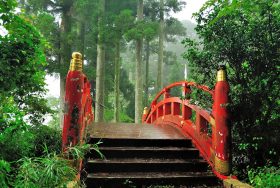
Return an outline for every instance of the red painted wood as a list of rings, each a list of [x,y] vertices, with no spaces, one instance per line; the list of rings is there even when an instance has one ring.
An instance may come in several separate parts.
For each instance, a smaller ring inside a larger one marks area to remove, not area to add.
[[[227,110],[227,106],[229,102],[228,96],[229,90],[229,84],[225,81],[220,81],[216,83],[215,88],[214,99],[213,110],[213,114],[215,118],[216,124],[216,128],[215,137],[216,141],[214,146],[216,153],[215,152],[216,157],[224,163],[229,163],[230,157],[230,131],[228,123],[229,116]],[[229,175],[230,172],[228,172],[223,175]]]
[[[80,71],[69,71],[66,80],[65,107],[64,122],[62,136],[62,147],[64,152],[69,146],[74,146],[79,143],[82,143],[85,135],[84,132],[87,125],[92,122],[94,117],[92,111],[92,99],[90,93],[90,84],[87,79],[85,75]]]
[[[143,123],[148,123],[156,125],[164,125],[164,124],[173,126],[179,129],[186,136],[191,138],[194,144],[199,150],[201,154],[208,162],[212,167],[214,172],[219,178],[224,179],[228,177],[215,170],[214,157],[216,156],[221,156],[219,160],[228,160],[230,157],[230,152],[228,149],[228,132],[229,132],[227,123],[228,115],[226,109],[222,106],[228,102],[228,95],[229,87],[227,81],[219,82],[215,85],[215,90],[211,90],[206,86],[197,84],[193,82],[182,81],[171,84],[160,91],[153,101],[149,110],[149,113],[143,117]],[[190,104],[187,94],[191,92],[191,87],[195,87],[202,90],[211,95],[214,100],[212,114],[210,111],[203,109],[196,105]],[[182,92],[183,98],[170,96],[169,94],[170,88],[182,86]],[[193,114],[196,114],[196,120],[193,122],[191,118]],[[208,128],[212,129],[212,135],[208,134]],[[161,112],[163,107],[163,116]],[[163,101],[159,99],[163,97]],[[225,136],[221,136],[222,133]],[[213,125],[212,126],[210,120]]]

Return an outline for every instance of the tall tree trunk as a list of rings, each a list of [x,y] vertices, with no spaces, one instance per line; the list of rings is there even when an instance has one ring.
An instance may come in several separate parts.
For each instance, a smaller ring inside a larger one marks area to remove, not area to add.
[[[145,86],[145,90],[144,88],[145,92],[144,101],[145,106],[148,106],[148,104],[149,90],[148,92],[149,84],[149,65],[150,49],[150,41],[148,40],[146,40],[146,53],[145,57],[146,55],[145,71],[145,82],[144,80]]]
[[[141,39],[136,40],[136,77],[135,96],[135,123],[140,123],[141,121],[143,106],[143,91],[142,72],[142,54],[143,38]],[[138,20],[140,21],[143,20],[143,0],[138,0],[137,19]]]
[[[104,38],[103,27],[103,23],[105,8],[105,0],[99,0],[99,10],[98,29],[98,35],[97,54],[97,59],[96,78],[96,97],[95,102],[96,100],[95,107],[95,121],[98,122],[103,122],[104,120],[104,85],[105,65],[105,57]]]
[[[164,1],[162,0],[160,0],[160,20],[159,37],[159,44],[158,61],[158,69],[157,80],[156,91],[159,92],[162,88],[163,86],[162,81],[163,63],[163,50],[164,46],[163,45],[164,35],[163,31],[164,33]]]
[[[120,42],[118,42],[120,41],[116,42],[115,63],[115,71],[114,88],[115,99],[114,102],[114,122],[119,122],[120,108],[120,98],[119,100],[120,92],[120,87],[119,89],[120,83]]]
[[[60,125],[61,129],[63,127],[64,119],[64,110],[65,104],[64,104],[65,88],[65,80],[66,78],[60,74],[60,115],[59,113],[60,117]]]
[[[64,104],[65,88],[66,76],[70,61],[72,52],[71,46],[71,42],[67,39],[69,34],[71,33],[72,24],[71,23],[71,8],[73,4],[73,1],[65,1],[65,3],[63,7],[61,24],[60,27],[60,37],[61,35],[60,42],[60,46],[62,50],[62,52],[60,56],[60,109],[61,107],[60,116],[60,125],[62,128],[63,124],[63,116],[64,116],[63,112]]]
[[[83,60],[85,56],[84,52],[85,54],[85,29],[86,25],[84,21],[81,21],[80,26],[80,42],[81,40],[80,52],[81,52],[83,56]]]

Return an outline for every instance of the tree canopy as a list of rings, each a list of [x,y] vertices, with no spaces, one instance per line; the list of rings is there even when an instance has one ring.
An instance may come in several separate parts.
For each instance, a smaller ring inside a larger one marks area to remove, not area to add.
[[[219,64],[227,65],[228,77],[231,88],[231,97],[232,103],[229,107],[232,115],[233,143],[234,156],[233,160],[235,169],[242,172],[245,177],[247,169],[244,166],[252,167],[273,164],[278,166],[279,158],[279,127],[279,66],[280,24],[279,20],[280,10],[280,5],[279,1],[269,0],[253,0],[217,1],[208,0],[195,17],[198,24],[196,28],[200,41],[194,41],[187,38],[184,43],[188,49],[184,56],[190,63],[191,73],[191,78],[201,83],[207,83],[212,86],[215,82],[215,71]]]

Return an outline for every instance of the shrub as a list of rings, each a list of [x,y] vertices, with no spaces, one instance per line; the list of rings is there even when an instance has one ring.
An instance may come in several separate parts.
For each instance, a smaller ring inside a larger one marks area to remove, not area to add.
[[[1,147],[0,154],[0,158],[9,162],[16,161],[25,156],[31,157],[33,156],[34,140],[33,134],[26,130],[24,130],[18,129],[20,130],[15,130],[12,132],[2,135],[0,143],[0,149]]]
[[[30,129],[30,131],[34,136],[34,152],[33,150],[34,156],[38,157],[43,156],[46,149],[47,148],[48,153],[52,153],[52,152],[56,153],[60,153],[62,145],[61,144],[62,140],[61,139],[61,129],[52,128],[47,126],[42,126],[38,127],[34,127]]]
[[[77,172],[74,168],[69,165],[69,161],[65,159],[59,157],[55,154],[48,154],[47,156],[42,158],[38,157],[34,158],[30,158],[26,157],[18,161],[19,166],[17,174],[13,186],[17,188],[26,188],[30,187],[34,188],[49,187],[66,187],[67,183],[74,180],[76,176]]]
[[[255,187],[263,188],[264,187],[268,188],[273,187],[280,187],[280,168],[278,167],[273,167],[275,166],[270,167],[264,166],[266,167],[256,169],[252,169],[248,171],[248,175],[250,183]]]
[[[8,188],[9,181],[9,177],[8,173],[11,172],[11,168],[9,163],[7,161],[1,160],[0,161],[0,187],[4,188]]]

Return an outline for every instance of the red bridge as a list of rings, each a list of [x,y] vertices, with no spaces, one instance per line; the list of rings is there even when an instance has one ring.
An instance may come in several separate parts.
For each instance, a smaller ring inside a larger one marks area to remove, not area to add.
[[[101,140],[100,150],[106,158],[101,160],[96,152],[91,152],[82,165],[81,161],[75,161],[78,169],[86,168],[86,183],[88,187],[129,187],[133,185],[143,187],[154,185],[166,185],[198,187],[210,186],[219,187],[222,180],[228,179],[231,172],[230,162],[231,158],[230,143],[231,143],[229,117],[227,110],[229,87],[224,68],[219,69],[217,75],[217,82],[213,90],[206,86],[186,81],[176,82],[162,89],[154,99],[149,108],[145,108],[142,119],[142,124],[127,124],[93,123],[94,117],[92,111],[92,99],[90,93],[90,85],[82,70],[82,55],[74,52],[66,82],[65,111],[63,133],[63,151],[67,150],[68,146],[85,143],[86,136],[90,135],[88,143],[95,143]],[[190,103],[189,95],[193,88],[197,88],[212,96],[213,104],[211,111]],[[182,96],[171,96],[170,91],[176,87],[182,87]]]

